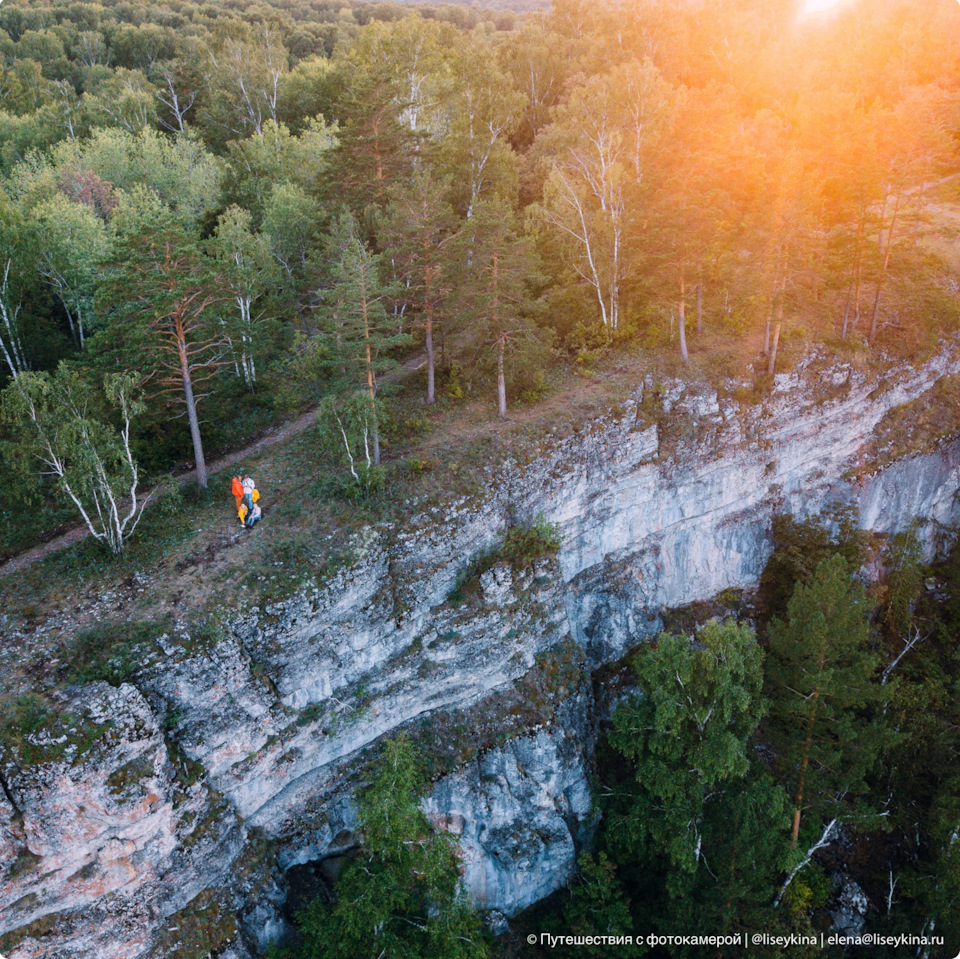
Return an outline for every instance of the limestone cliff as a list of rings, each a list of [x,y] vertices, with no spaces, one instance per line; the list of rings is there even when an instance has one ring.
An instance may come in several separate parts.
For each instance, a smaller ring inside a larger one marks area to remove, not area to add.
[[[54,955],[68,957],[202,956],[215,946],[236,957],[254,954],[281,929],[287,878],[296,868],[341,854],[356,841],[352,793],[362,771],[362,751],[402,727],[410,729],[431,757],[436,781],[423,806],[434,821],[458,834],[464,850],[464,878],[481,907],[509,917],[565,883],[592,825],[588,782],[597,721],[590,675],[659,628],[659,611],[755,583],[769,553],[768,525],[775,510],[812,514],[839,500],[858,509],[863,526],[885,534],[921,518],[931,551],[937,528],[957,521],[960,445],[953,441],[897,459],[896,443],[882,451],[877,432],[889,411],[926,396],[940,377],[960,371],[960,360],[946,348],[923,368],[888,369],[882,378],[812,359],[777,383],[763,403],[747,405],[678,383],[641,383],[630,401],[572,437],[543,439],[540,456],[493,471],[480,494],[410,515],[402,529],[386,524],[356,533],[340,571],[284,602],[249,612],[213,642],[185,634],[162,636],[156,656],[126,685],[73,688],[63,705],[77,725],[56,742],[26,739],[3,756],[0,825],[0,942],[8,959]],[[484,573],[467,601],[451,602],[450,595],[472,557],[499,544],[509,525],[540,517],[559,526],[563,540],[558,555],[520,572],[501,562]],[[98,732],[78,745],[79,728]]]

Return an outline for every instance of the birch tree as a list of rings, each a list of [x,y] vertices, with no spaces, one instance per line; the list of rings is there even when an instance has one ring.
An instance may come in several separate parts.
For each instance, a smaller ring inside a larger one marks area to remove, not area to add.
[[[210,242],[210,249],[219,264],[235,308],[232,322],[225,322],[227,343],[232,354],[235,369],[251,392],[255,391],[257,382],[256,355],[263,352],[262,340],[266,335],[266,314],[262,304],[271,287],[276,283],[278,271],[277,264],[272,254],[269,238],[251,230],[251,213],[233,205],[220,216],[214,236]]]
[[[762,652],[749,628],[715,621],[704,625],[694,640],[662,633],[655,646],[645,648],[632,660],[641,694],[619,705],[613,716],[610,744],[628,763],[623,776],[607,792],[603,845],[615,861],[628,869],[638,885],[635,903],[658,931],[671,934],[732,933],[751,928],[751,916],[769,905],[789,850],[787,797],[756,759],[752,741],[767,705],[762,694]],[[671,954],[694,957],[697,950],[675,949]]]
[[[923,200],[923,179],[935,175],[953,155],[946,112],[951,109],[940,87],[920,87],[907,90],[901,100],[890,112],[883,129],[884,135],[881,150],[884,166],[884,188],[877,241],[880,265],[867,340],[872,344],[879,330],[881,296],[890,275],[891,253],[906,220],[907,204],[913,204],[912,218],[918,217]]]
[[[279,105],[283,79],[289,70],[289,56],[276,26],[265,22],[245,36],[225,37],[208,52],[220,95],[205,105],[206,121],[218,128],[225,140],[255,134],[261,134],[267,121],[279,122]]]
[[[712,623],[698,634],[696,649],[686,637],[661,634],[656,645],[633,660],[643,697],[617,709],[614,715],[611,744],[634,764],[639,793],[622,823],[624,839],[642,848],[650,841],[681,869],[696,871],[703,851],[702,825],[707,798],[728,779],[743,778],[750,764],[746,739],[755,732],[764,710],[761,693],[763,655],[749,629]]]
[[[31,242],[31,234],[24,221],[19,208],[11,202],[6,195],[0,192],[0,348],[8,374],[15,379],[29,368],[29,355],[24,326],[24,301],[29,289],[28,274],[36,255]]]
[[[450,103],[450,128],[443,141],[444,160],[452,179],[460,208],[469,220],[480,198],[493,193],[508,197],[516,193],[518,182],[518,159],[507,140],[519,124],[527,96],[514,88],[510,78],[496,66],[492,51],[486,44],[470,43],[453,64],[452,96]]]
[[[91,91],[84,94],[82,101],[84,107],[95,120],[99,120],[99,125],[114,125],[130,133],[136,133],[153,125],[156,121],[157,89],[141,71],[119,68]]]
[[[104,378],[104,394],[121,422],[118,430],[95,416],[96,397],[79,375],[62,366],[53,373],[22,373],[0,396],[0,418],[16,431],[17,443],[7,445],[6,453],[23,472],[38,473],[52,483],[56,496],[76,509],[92,537],[115,554],[123,552],[126,541],[132,536],[151,496],[139,494],[139,471],[131,446],[131,427],[133,419],[144,411],[145,405],[137,393],[137,374],[117,374]]]
[[[514,138],[519,150],[529,147],[548,122],[551,110],[559,102],[568,76],[572,68],[560,37],[545,28],[543,22],[533,17],[526,17],[520,30],[510,35],[496,50],[502,69],[512,75],[514,88],[522,92],[527,99]]]
[[[547,153],[542,163],[546,173],[543,201],[535,211],[546,227],[558,236],[569,267],[594,292],[602,325],[614,331],[619,327],[626,262],[625,249],[635,200],[644,178],[647,153],[661,130],[670,101],[665,84],[652,64],[632,62],[590,80],[574,91],[567,103],[557,110],[555,122],[544,134]]]
[[[42,239],[39,245],[38,271],[51,288],[63,307],[74,343],[78,349],[84,350],[89,333],[96,329],[97,322],[94,306],[94,298],[102,266],[108,255],[107,227],[88,205],[71,201],[60,193],[49,200],[39,204],[30,212],[34,227]]]
[[[172,67],[162,71],[162,84],[158,89],[156,95],[159,102],[166,109],[166,113],[159,113],[158,119],[163,128],[176,133],[186,133],[187,114],[193,109],[200,91],[191,88]]]
[[[347,407],[344,416],[359,424],[363,448],[369,459],[368,468],[380,465],[379,393],[382,376],[396,365],[389,352],[410,342],[409,335],[398,332],[396,324],[388,315],[386,304],[396,293],[396,287],[381,280],[382,257],[371,253],[361,239],[354,217],[347,213],[339,218],[326,244],[329,284],[319,293],[320,333],[328,358],[327,365],[336,392],[350,396],[361,395],[364,402]],[[327,418],[333,417],[344,442],[352,474],[358,482],[349,434],[338,407],[335,403],[323,412]]]

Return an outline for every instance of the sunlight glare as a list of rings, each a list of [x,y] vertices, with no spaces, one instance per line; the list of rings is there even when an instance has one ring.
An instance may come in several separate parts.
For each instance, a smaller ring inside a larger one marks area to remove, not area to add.
[[[818,15],[826,12],[840,5],[843,0],[804,0],[804,4],[802,14],[804,18]]]

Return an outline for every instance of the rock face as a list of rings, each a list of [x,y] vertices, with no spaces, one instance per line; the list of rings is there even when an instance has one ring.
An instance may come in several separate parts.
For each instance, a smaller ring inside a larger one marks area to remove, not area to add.
[[[587,771],[596,736],[585,720],[592,714],[583,696],[566,700],[560,724],[511,741],[506,747],[489,751],[462,770],[444,778],[432,791],[423,806],[433,822],[460,837],[464,880],[479,908],[512,915],[550,894],[572,876],[576,855],[592,824],[591,801]]]
[[[202,783],[181,783],[150,706],[133,686],[112,687],[97,682],[63,705],[76,726],[28,735],[14,760],[4,763],[0,824],[0,926],[4,932],[25,927],[46,933],[13,946],[12,956],[94,956],[110,959],[142,954],[152,945],[157,920],[172,915],[214,882],[221,881],[244,844],[234,813],[216,802]],[[75,730],[85,731],[77,741]]]
[[[882,385],[849,368],[817,369],[816,361],[778,382],[766,403],[746,408],[711,393],[648,381],[624,407],[575,436],[550,444],[530,464],[506,464],[479,495],[413,515],[402,529],[385,525],[356,534],[342,568],[322,585],[236,621],[222,639],[204,647],[192,637],[163,637],[163,659],[118,690],[99,685],[76,690],[74,709],[111,729],[84,753],[31,764],[21,756],[5,756],[0,797],[0,934],[7,959],[56,954],[70,957],[203,956],[212,948],[256,951],[283,928],[284,868],[340,855],[355,841],[356,815],[352,801],[362,750],[402,727],[419,728],[422,744],[451,760],[423,804],[429,816],[461,837],[466,883],[482,907],[510,916],[558,888],[572,874],[577,850],[592,827],[588,783],[596,730],[588,672],[616,658],[659,628],[659,611],[755,583],[769,554],[769,521],[776,509],[811,515],[838,501],[858,510],[863,526],[884,534],[922,519],[931,550],[935,525],[957,521],[960,445],[955,442],[868,473],[862,453],[887,411],[924,396],[939,377],[960,371],[960,361],[946,350],[923,368],[891,371]],[[498,545],[510,523],[540,517],[559,526],[563,540],[558,555],[521,572],[496,563],[462,596],[450,596],[471,558]],[[169,937],[198,918],[221,933],[213,944],[185,952]],[[456,751],[483,715],[493,730],[481,749]]]

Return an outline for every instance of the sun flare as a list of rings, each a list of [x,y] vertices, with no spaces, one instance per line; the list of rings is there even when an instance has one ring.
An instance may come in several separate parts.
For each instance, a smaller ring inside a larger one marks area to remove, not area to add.
[[[804,17],[816,16],[832,10],[841,4],[844,0],[804,0],[802,15]]]

